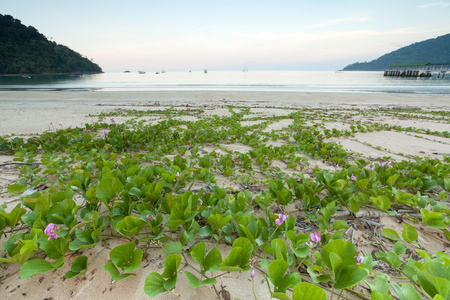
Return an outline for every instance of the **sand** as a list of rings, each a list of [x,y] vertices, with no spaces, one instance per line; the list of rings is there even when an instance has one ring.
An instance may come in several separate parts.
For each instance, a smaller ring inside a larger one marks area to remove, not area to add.
[[[203,108],[208,115],[216,114],[223,115],[228,114],[227,105],[240,105],[252,107],[253,111],[269,116],[287,115],[290,111],[269,108],[274,106],[292,108],[311,108],[319,110],[330,110],[339,116],[341,109],[399,108],[424,111],[431,110],[450,111],[450,97],[438,95],[370,94],[291,93],[255,92],[109,92],[95,91],[91,92],[73,91],[0,91],[0,135],[29,136],[72,126],[82,126],[86,123],[95,122],[99,118],[89,115],[113,111],[119,108],[148,109],[178,107]],[[19,279],[18,266],[10,265],[0,270],[0,299],[7,299],[150,299],[144,292],[143,287],[146,275],[153,271],[162,272],[159,263],[163,261],[164,255],[160,249],[153,249],[137,271],[137,276],[117,282],[112,282],[108,273],[103,270],[103,265],[108,259],[109,250],[119,242],[111,240],[104,244],[82,252],[89,257],[88,272],[79,278],[65,280],[64,275],[77,255],[67,255],[65,264],[62,268],[43,275],[37,275],[27,280]],[[450,142],[448,138],[404,133],[398,132],[374,131],[376,132],[358,133],[349,138],[333,139],[338,143],[367,159],[380,158],[388,155],[393,160],[410,159],[410,155],[414,155],[442,159],[444,154],[450,155]],[[227,300],[236,298],[245,299],[253,299],[249,273],[238,273],[234,272],[220,277],[215,287],[217,291],[224,289],[220,297]],[[153,299],[178,299],[176,294],[181,295],[182,299],[217,299],[216,291],[210,286],[204,286],[195,290],[189,286],[184,276],[180,274],[178,283],[174,293],[161,294]],[[450,131],[449,121],[425,121],[420,119],[408,120],[393,116],[391,117],[374,117],[373,121],[441,131]],[[7,204],[7,209],[13,208],[18,202],[7,202],[15,198],[6,193],[6,186],[17,179],[17,170],[12,166],[0,168],[0,204]],[[430,251],[443,251],[448,249],[431,236],[435,233],[430,231],[430,236],[420,234],[422,245]],[[255,280],[255,286],[258,299],[270,299],[265,281],[261,273],[257,272]],[[271,125],[267,130],[277,130],[290,125],[292,121],[285,119]],[[236,144],[232,145],[227,144],[228,149],[244,153],[249,150],[249,146]],[[380,221],[389,228],[402,228],[388,217],[382,217]],[[346,128],[350,125],[340,121],[326,124],[330,128]],[[333,169],[319,160],[310,160],[310,164],[329,169]],[[14,157],[8,156],[0,156],[0,164],[11,162]],[[282,168],[283,162],[273,162]],[[354,238],[358,240],[360,233],[356,233]],[[222,184],[232,184],[223,179]],[[125,121],[117,117],[116,122]],[[252,120],[245,125],[255,124]],[[228,298],[226,291],[232,295]],[[230,250],[223,249],[224,253]]]

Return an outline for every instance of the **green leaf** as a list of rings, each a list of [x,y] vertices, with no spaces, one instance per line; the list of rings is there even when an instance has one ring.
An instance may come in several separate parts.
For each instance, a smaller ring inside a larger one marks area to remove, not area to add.
[[[288,287],[297,284],[300,280],[300,273],[289,273],[285,275],[286,271],[288,267],[288,263],[282,259],[278,259],[273,261],[268,268],[268,273],[270,281],[273,283],[275,292],[280,292],[285,293]]]
[[[78,257],[77,257],[72,264],[71,269],[70,271],[66,272],[65,277],[66,278],[71,278],[84,275],[87,270],[88,258],[88,257],[83,255]]]
[[[180,253],[183,251],[182,244],[179,242],[169,242],[165,244],[164,243],[163,250],[166,255],[168,255],[176,253]]]
[[[269,278],[272,283],[275,287],[277,287],[282,284],[281,283],[288,266],[287,262],[282,259],[280,259],[272,261],[268,268],[268,272]]]
[[[383,277],[379,276],[374,278],[373,285],[366,281],[366,282],[370,287],[372,291],[375,290],[379,292],[384,295],[390,295],[390,286],[388,281]]]
[[[120,233],[127,236],[132,235],[138,235],[139,233],[143,228],[145,224],[146,223],[137,217],[133,216],[126,216],[125,218],[119,221],[116,225],[116,230]]]
[[[394,244],[393,248],[394,252],[398,255],[401,255],[406,253],[406,247],[404,243],[405,242],[399,241],[398,241]]]
[[[324,262],[333,272],[337,271],[336,269],[342,265],[346,265],[350,264],[354,265],[356,264],[355,253],[355,245],[350,242],[341,240],[333,240],[327,244],[323,247],[321,252],[321,256]],[[333,256],[333,264],[329,256],[332,256],[332,252],[338,256]],[[338,257],[341,261],[336,261]]]
[[[316,283],[328,282],[329,280],[330,279],[328,274],[324,273],[323,274],[323,269],[321,266],[315,265],[310,265],[309,267],[308,265],[307,271],[313,281]]]
[[[287,248],[285,243],[282,239],[278,238],[273,240],[272,240],[271,244],[272,246],[274,257],[275,260],[280,259],[285,260],[287,263]]]
[[[225,271],[244,271],[249,269],[248,264],[249,264],[249,260],[253,251],[253,247],[250,241],[246,238],[240,237],[234,241],[231,252],[227,256],[222,262],[220,266],[220,270]]]
[[[387,228],[381,231],[381,235],[384,237],[394,241],[396,241],[400,240],[400,238],[398,234],[395,230]]]
[[[333,222],[332,226],[333,230],[347,229],[349,228],[347,222],[343,220],[337,220]]]
[[[213,214],[209,216],[207,220],[208,222],[218,233],[222,231],[223,227],[233,220],[233,217],[230,215],[226,216],[222,216],[221,214]]]
[[[188,271],[184,271],[185,275],[189,282],[190,286],[196,289],[202,285],[211,284],[213,285],[217,283],[217,280],[214,278],[210,278],[200,281],[196,276],[189,272]]]
[[[9,213],[3,212],[0,211],[0,216],[2,216],[9,227],[13,229],[19,221],[23,215],[27,212],[26,209],[22,208],[20,203]]]
[[[371,293],[371,300],[385,300],[385,299],[384,295],[379,292],[380,291],[374,290]]]
[[[177,270],[182,260],[180,256],[176,254],[172,254],[168,256],[164,262],[164,271],[162,275],[163,278],[171,278],[177,275]]]
[[[18,196],[25,192],[27,188],[24,185],[16,183],[14,184],[8,185],[7,190],[10,195],[14,196]]]
[[[43,259],[37,259],[26,261],[22,266],[20,270],[20,277],[23,279],[28,279],[37,274],[44,274],[54,269],[58,269],[59,268],[63,265],[64,261],[64,257],[62,257],[55,262],[51,262]]]
[[[391,175],[386,182],[386,184],[387,184],[392,187],[393,186],[394,186],[397,180],[400,176],[399,174],[393,174],[395,175]]]
[[[423,185],[421,188],[422,191],[428,191],[438,187],[439,186],[437,182],[431,179],[426,179],[428,180],[424,180]]]
[[[205,267],[204,266],[205,257],[206,253],[206,246],[205,242],[201,242],[196,245],[190,248],[190,252],[189,252],[194,261],[200,264],[201,268]]]
[[[146,276],[144,287],[144,291],[148,296],[153,297],[157,296],[158,294],[163,293],[167,291],[164,287],[164,283],[165,281],[163,277],[159,274],[156,272],[152,272]]]
[[[355,184],[357,188],[362,191],[365,190],[369,182],[369,179],[367,178],[359,180]]]
[[[437,294],[441,295],[444,299],[448,299],[450,296],[450,266],[441,263],[436,261],[429,261],[424,264],[417,274],[419,282],[422,287],[431,297],[435,297]]]
[[[48,257],[52,259],[58,259],[65,254],[69,247],[69,243],[66,239],[62,237],[58,237],[57,239],[48,240],[47,235],[42,235],[40,239],[39,240],[41,249],[44,250]]]
[[[290,298],[283,292],[275,292],[273,293],[272,294],[272,298],[283,300],[290,300]]]
[[[164,272],[160,275],[167,280],[163,283],[164,290],[171,290],[175,288],[176,282],[177,280],[178,268],[181,262],[181,258],[179,255],[175,254],[170,254],[166,259],[164,263]]]
[[[403,229],[402,236],[405,241],[410,243],[411,242],[415,241],[418,237],[418,233],[416,229],[412,226],[408,224],[404,223],[403,225]]]
[[[15,240],[13,235],[14,242],[12,243],[16,243],[20,242],[19,246],[14,246],[13,250],[11,249],[7,251],[11,256],[10,258],[6,258],[0,257],[0,262],[12,263],[23,264],[30,258],[31,258],[38,249],[37,242],[37,236],[34,237],[33,240],[24,240],[17,237]],[[11,239],[4,243],[3,244],[6,250],[8,244]]]
[[[346,265],[340,268],[335,279],[335,283],[334,287],[338,289],[345,289],[353,286],[357,284],[369,275],[369,271],[365,268],[355,265]]]
[[[120,272],[116,266],[111,262],[106,262],[104,266],[104,270],[110,273],[111,277],[114,281],[118,281],[122,280],[131,276],[136,276],[136,274],[134,273],[120,273]]]
[[[448,224],[445,222],[449,220],[442,213],[438,212],[430,212],[427,210],[422,208],[420,211],[421,212],[423,224],[429,226],[437,228],[444,229],[448,227]]]
[[[136,244],[133,242],[121,245],[120,245],[113,248],[110,253],[109,256],[113,264],[126,271],[132,271],[136,269],[140,266],[141,260],[142,262],[143,253],[142,249],[138,248],[135,251]]]
[[[295,285],[295,286],[293,290],[293,300],[325,300],[327,299],[325,291],[321,288],[313,284],[311,284],[306,282],[302,282]]]
[[[391,284],[400,300],[422,300],[422,299],[411,283],[406,283],[401,286],[400,286],[395,282],[391,282]]]
[[[101,180],[98,185],[96,189],[96,196],[100,199],[104,199],[109,205],[109,203],[112,199],[116,197],[116,194],[120,194],[121,193],[123,189],[123,185],[119,179],[115,177],[112,177],[112,175],[109,175]]]
[[[213,272],[218,270],[222,262],[222,257],[220,252],[215,246],[207,255],[204,262],[204,270]]]
[[[74,251],[77,250],[85,248],[91,248],[95,247],[100,240],[99,235],[103,228],[99,228],[95,230],[91,229],[81,230],[75,230],[76,239],[69,243],[69,249]]]
[[[401,265],[401,261],[397,254],[393,252],[388,252],[386,253],[378,251],[374,254],[376,258],[384,261],[391,265],[396,269],[399,270],[399,269]]]
[[[389,198],[384,195],[379,195],[381,196],[374,197],[370,197],[375,207],[381,210],[386,211],[390,208],[391,204],[391,202]]]

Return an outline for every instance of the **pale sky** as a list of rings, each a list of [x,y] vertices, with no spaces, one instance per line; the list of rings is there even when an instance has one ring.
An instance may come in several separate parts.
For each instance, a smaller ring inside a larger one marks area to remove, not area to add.
[[[369,61],[409,44],[450,33],[450,0],[267,0],[192,0],[188,1],[174,0],[88,0],[0,0],[0,13],[11,15],[25,25],[34,27],[45,36],[90,58],[107,72],[130,70],[158,71],[163,68],[168,71],[199,70],[240,70],[246,65],[248,70],[336,70],[356,61]]]

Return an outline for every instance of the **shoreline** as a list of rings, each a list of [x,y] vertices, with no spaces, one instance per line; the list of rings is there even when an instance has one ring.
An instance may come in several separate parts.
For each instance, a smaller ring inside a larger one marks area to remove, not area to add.
[[[212,109],[229,106],[268,107],[279,107],[299,109],[305,108],[322,109],[386,109],[431,110],[450,111],[450,102],[447,96],[415,95],[398,94],[396,95],[329,93],[255,92],[212,92],[204,91],[182,92],[174,91],[152,92],[116,92],[46,91],[33,92],[25,91],[0,91],[0,135],[41,133],[50,128],[77,126],[93,121],[88,115],[119,109],[147,109],[151,106],[205,108]]]

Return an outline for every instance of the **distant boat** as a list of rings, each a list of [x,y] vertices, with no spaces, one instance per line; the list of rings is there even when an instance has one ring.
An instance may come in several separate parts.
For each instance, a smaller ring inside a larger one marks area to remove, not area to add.
[[[208,73],[207,69],[204,69],[204,72],[205,74]]]
[[[160,74],[160,72],[158,71],[154,74]]]
[[[244,67],[242,71],[243,72],[248,72],[246,65],[246,63],[244,63]]]
[[[131,71],[128,70],[124,71],[124,73],[131,73],[129,72]]]
[[[143,71],[138,71],[139,74],[145,74],[147,72]]]

